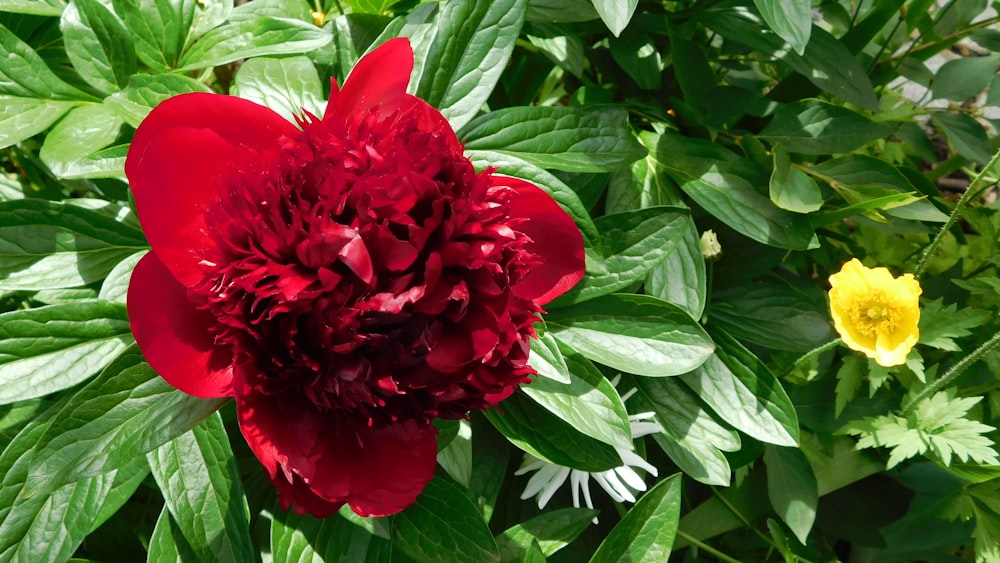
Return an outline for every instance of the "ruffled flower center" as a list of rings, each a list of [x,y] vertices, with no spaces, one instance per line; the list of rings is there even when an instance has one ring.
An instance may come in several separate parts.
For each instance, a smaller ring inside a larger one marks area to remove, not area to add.
[[[867,337],[873,338],[880,334],[891,333],[896,327],[899,314],[894,303],[881,292],[869,291],[854,302],[848,309],[850,321],[857,331]]]

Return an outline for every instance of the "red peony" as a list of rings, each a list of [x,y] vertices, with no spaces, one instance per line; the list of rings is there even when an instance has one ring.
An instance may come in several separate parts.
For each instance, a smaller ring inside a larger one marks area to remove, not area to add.
[[[529,341],[542,306],[571,287],[583,276],[582,239],[572,220],[544,191],[527,182],[474,170],[449,124],[438,111],[406,92],[414,56],[405,38],[385,43],[360,61],[341,91],[335,84],[323,119],[310,116],[294,125],[265,107],[235,97],[198,93],[178,96],[161,103],[138,128],[125,163],[138,215],[153,250],[135,267],[128,293],[128,309],[136,341],[153,368],[179,390],[200,397],[235,397],[241,431],[277,488],[282,505],[323,518],[347,503],[361,516],[394,514],[412,503],[433,475],[436,463],[435,417],[454,419],[498,403],[534,373],[528,363]]]

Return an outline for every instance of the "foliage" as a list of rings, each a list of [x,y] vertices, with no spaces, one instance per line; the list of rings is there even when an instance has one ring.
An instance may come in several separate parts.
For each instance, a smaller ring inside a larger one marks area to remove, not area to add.
[[[998,207],[992,166],[1000,104],[1000,20],[983,0],[789,0],[250,0],[0,0],[0,548],[0,561],[322,561],[701,561],[1000,561],[1000,464],[996,444],[1000,401]],[[578,223],[587,249],[587,275],[572,291],[549,304],[530,358],[539,378],[486,414],[439,424],[438,474],[414,505],[394,517],[366,520],[345,509],[325,521],[285,512],[240,434],[231,404],[185,396],[154,374],[133,345],[124,305],[131,270],[148,247],[130,204],[123,162],[135,128],[157,103],[179,93],[203,91],[240,95],[287,116],[322,113],[332,77],[341,83],[362,53],[397,35],[409,37],[417,56],[409,90],[443,111],[475,164],[532,181],[549,192]],[[919,341],[902,366],[883,367],[838,344],[827,306],[828,278],[851,258],[918,279],[922,289]],[[526,453],[557,466],[548,473],[599,484],[545,482],[545,509],[520,498],[530,477],[515,474]],[[615,502],[615,483],[585,475],[641,466],[655,467],[628,484],[637,502]],[[717,234],[723,253],[706,261],[699,240],[707,229]],[[650,411],[659,427],[636,427]]]

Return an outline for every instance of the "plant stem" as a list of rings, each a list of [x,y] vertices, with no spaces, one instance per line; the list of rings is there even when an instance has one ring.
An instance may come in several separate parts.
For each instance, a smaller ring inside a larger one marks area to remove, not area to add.
[[[811,350],[799,357],[787,371],[786,375],[792,371],[796,367],[804,362],[811,360],[812,358],[836,347],[842,343],[841,339],[838,338]]]
[[[714,556],[721,561],[728,563],[741,563],[740,561],[727,555],[704,543],[684,532],[680,530],[677,531],[677,536],[683,539],[688,543]]]
[[[973,352],[955,364],[940,378],[920,391],[918,394],[903,407],[903,412],[904,416],[910,413],[920,401],[939,391],[951,383],[966,370],[1000,342],[1000,333],[998,333],[981,345]]]
[[[946,234],[955,223],[966,204],[976,195],[980,192],[989,173],[1000,159],[1000,151],[999,149],[981,170],[960,198],[945,224],[927,247],[919,260],[913,273],[914,277],[919,279],[925,268],[929,259],[937,249]]]

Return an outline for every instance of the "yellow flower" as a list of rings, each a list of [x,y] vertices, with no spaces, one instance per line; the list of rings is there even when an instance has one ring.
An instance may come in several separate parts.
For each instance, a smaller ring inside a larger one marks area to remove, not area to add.
[[[831,313],[836,329],[847,346],[876,360],[879,365],[887,367],[903,364],[910,350],[918,341],[919,335],[918,325],[920,313],[918,300],[921,293],[919,282],[909,273],[895,279],[885,267],[868,268],[855,258],[844,264],[841,271],[829,277],[831,288],[829,293]]]

